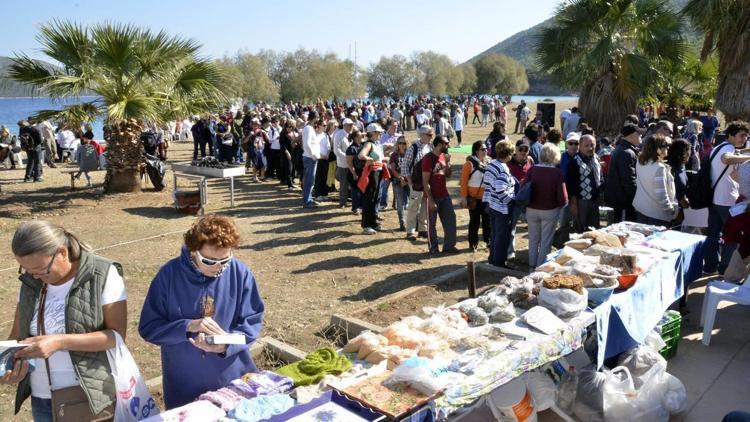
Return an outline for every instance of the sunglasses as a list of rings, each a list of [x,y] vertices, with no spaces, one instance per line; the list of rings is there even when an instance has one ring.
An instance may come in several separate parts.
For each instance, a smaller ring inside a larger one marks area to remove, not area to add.
[[[572,146],[573,145],[577,145],[575,146],[579,145],[579,142],[569,142],[567,144]]]
[[[228,263],[233,257],[230,253],[229,257],[222,259],[218,260],[206,258],[201,255],[199,251],[196,251],[197,258],[198,258],[201,263],[209,267],[217,265],[224,265]]]
[[[530,149],[527,147],[518,147],[518,150],[521,151],[527,151]]]

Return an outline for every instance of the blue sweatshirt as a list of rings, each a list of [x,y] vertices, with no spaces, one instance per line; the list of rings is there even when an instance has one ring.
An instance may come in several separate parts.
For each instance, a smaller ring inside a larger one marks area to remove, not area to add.
[[[167,410],[192,402],[202,393],[223,387],[248,372],[258,372],[249,352],[249,344],[257,339],[261,330],[264,308],[254,277],[250,269],[236,258],[231,260],[227,268],[217,277],[212,278],[204,275],[196,268],[187,249],[183,247],[180,256],[169,261],[161,268],[152,282],[143,306],[139,326],[139,333],[145,340],[161,347],[164,398]],[[229,345],[224,354],[208,353],[192,345],[187,339],[197,334],[187,332],[188,322],[209,316],[228,333],[240,333],[246,336],[247,345]]]

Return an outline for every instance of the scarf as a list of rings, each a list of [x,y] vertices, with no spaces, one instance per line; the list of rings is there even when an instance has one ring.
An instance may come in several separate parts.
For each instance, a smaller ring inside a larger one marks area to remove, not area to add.
[[[325,375],[329,374],[338,375],[348,370],[352,367],[352,363],[344,356],[337,353],[333,348],[327,347],[310,353],[302,360],[278,369],[275,373],[289,378],[293,380],[295,386],[314,384],[322,380]]]
[[[575,159],[579,165],[581,195],[581,199],[586,200],[591,200],[593,195],[593,191],[601,185],[601,171],[600,164],[594,155],[588,159],[588,163],[583,159],[581,154],[576,154]],[[592,186],[591,176],[593,172],[594,184],[596,184]]]

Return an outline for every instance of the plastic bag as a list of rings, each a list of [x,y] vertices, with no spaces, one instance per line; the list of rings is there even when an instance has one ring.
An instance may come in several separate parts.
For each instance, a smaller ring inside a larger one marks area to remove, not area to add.
[[[578,371],[578,381],[576,397],[576,401],[574,405],[574,413],[580,420],[590,422],[604,422],[604,386],[606,382],[606,375],[602,372],[597,371],[593,365],[582,370]]]
[[[432,396],[443,388],[437,381],[430,368],[430,360],[423,358],[415,357],[406,360],[399,365],[393,372],[391,376],[384,382],[385,386],[389,387],[396,384],[406,384],[420,392],[428,396]]]
[[[160,413],[158,408],[134,360],[122,338],[117,332],[113,331],[116,339],[116,347],[106,350],[116,388],[116,406],[114,419],[118,421],[139,421]]]
[[[532,396],[535,407],[538,411],[546,410],[555,405],[557,395],[558,391],[551,377],[540,371],[533,371],[527,374],[526,379],[527,387]]]
[[[667,362],[657,351],[650,347],[644,345],[628,350],[621,355],[618,361],[618,365],[626,367],[633,378],[635,388],[638,389],[642,387],[646,381],[645,376],[653,367],[659,365],[666,370]]]
[[[662,365],[655,365],[647,373],[642,376],[643,385],[640,389],[636,390],[633,384],[633,378],[626,367],[617,367],[612,372],[608,373],[604,391],[604,414],[607,422],[631,421],[636,420],[643,422],[657,421],[664,422],[668,420],[670,412],[665,404],[669,401],[669,407],[678,411],[682,409],[685,401],[681,402],[679,387],[681,383],[666,372]]]
[[[542,286],[538,299],[538,303],[551,311],[560,318],[569,319],[576,316],[587,307],[588,297],[588,292],[584,289],[582,295],[570,289],[548,289]]]

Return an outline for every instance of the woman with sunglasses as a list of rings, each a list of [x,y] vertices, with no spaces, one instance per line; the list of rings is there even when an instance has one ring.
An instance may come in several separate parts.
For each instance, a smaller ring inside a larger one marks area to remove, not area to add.
[[[29,345],[15,353],[15,367],[0,379],[2,384],[18,384],[15,412],[19,411],[22,403],[30,396],[33,421],[53,421],[52,395],[63,389],[75,397],[87,397],[90,413],[104,418],[114,415],[115,386],[106,352],[116,344],[115,331],[125,338],[127,325],[127,298],[120,264],[91,253],[87,245],[62,227],[46,221],[37,220],[21,224],[15,232],[12,242],[12,250],[16,260],[24,271],[20,277],[21,285],[14,321],[8,339],[17,339]],[[28,371],[32,360],[35,370]]]
[[[647,139],[636,164],[636,191],[633,203],[634,208],[636,209],[639,223],[663,226],[669,228],[677,215],[679,208],[676,198],[675,183],[669,165],[664,161],[668,154],[668,144],[666,138],[661,135],[653,135]]]
[[[489,161],[487,157],[487,150],[483,141],[477,141],[472,144],[472,153],[466,160],[462,169],[460,184],[461,204],[462,208],[468,209],[470,218],[468,228],[468,238],[470,249],[476,252],[479,242],[479,230],[481,221],[482,233],[482,237],[485,244],[489,245],[490,237],[490,226],[489,215],[485,209],[487,204],[482,201],[484,193],[482,182],[487,165]]]
[[[239,246],[239,232],[231,218],[223,216],[210,215],[197,220],[185,234],[180,256],[171,260],[161,268],[152,282],[143,306],[139,326],[139,333],[145,340],[161,347],[164,400],[168,410],[191,402],[204,392],[218,389],[249,372],[258,372],[249,352],[249,344],[258,338],[262,326],[264,307],[252,271],[243,263],[233,257],[232,251]],[[213,344],[211,336],[228,333],[239,334],[245,338],[242,344]]]

